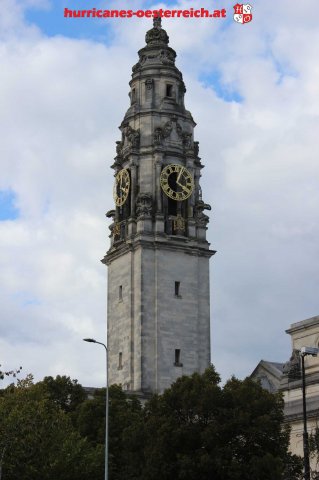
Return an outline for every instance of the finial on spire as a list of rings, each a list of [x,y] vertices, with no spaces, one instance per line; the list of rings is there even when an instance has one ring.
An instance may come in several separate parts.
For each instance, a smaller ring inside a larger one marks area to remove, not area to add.
[[[156,28],[161,28],[161,17],[159,16],[155,16],[153,20],[153,27]]]
[[[167,45],[169,42],[169,38],[165,30],[161,28],[161,17],[157,16],[156,15],[153,19],[153,28],[148,31],[145,38],[147,45]]]

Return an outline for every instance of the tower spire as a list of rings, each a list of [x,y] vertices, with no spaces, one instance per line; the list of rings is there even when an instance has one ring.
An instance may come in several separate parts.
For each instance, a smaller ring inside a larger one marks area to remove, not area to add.
[[[156,28],[161,28],[161,17],[157,16],[159,17],[155,16],[153,20],[153,27]]]
[[[203,166],[199,157],[198,142],[194,141],[194,128],[196,124],[184,104],[185,87],[182,74],[175,64],[176,52],[168,45],[169,37],[161,25],[161,18],[153,18],[153,27],[145,34],[146,45],[138,51],[139,61],[133,66],[130,84],[130,105],[120,126],[121,138],[117,143],[115,161],[112,167],[115,171],[114,196],[115,208],[106,214],[114,219],[111,225],[111,245],[103,261],[108,265],[108,342],[110,383],[121,383],[124,389],[142,393],[161,392],[180,376],[204,371],[210,363],[209,268],[209,259],[215,252],[210,249],[206,237],[208,218],[203,211],[210,208],[202,199],[200,180]]]

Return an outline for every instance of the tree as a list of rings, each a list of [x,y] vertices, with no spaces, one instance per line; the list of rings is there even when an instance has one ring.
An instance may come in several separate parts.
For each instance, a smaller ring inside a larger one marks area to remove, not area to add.
[[[284,427],[283,402],[281,396],[271,394],[250,379],[241,381],[233,377],[221,388],[219,376],[212,366],[202,375],[196,373],[188,377],[181,377],[161,395],[153,395],[143,408],[137,397],[125,394],[120,386],[112,385],[109,390],[109,476],[110,480],[241,480],[298,480],[302,469],[300,459],[288,453],[289,431]],[[97,390],[92,401],[83,396],[84,389],[68,377],[48,377],[34,386],[31,375],[4,390],[0,400],[0,452],[4,452],[3,463],[6,480],[86,480],[103,479],[105,438],[105,389]]]
[[[18,369],[7,371],[2,370],[2,366],[0,363],[0,380],[2,380],[6,377],[4,376],[13,376],[14,378],[18,375],[17,374],[21,372],[22,368],[21,365]]]
[[[316,472],[312,472],[314,478],[319,480],[319,471],[318,473],[319,467],[319,428],[317,427],[316,427],[309,437],[309,444],[310,454],[316,461]]]
[[[141,403],[135,396],[131,397],[125,394],[120,386],[116,385],[112,385],[109,389],[109,475],[111,480],[126,479],[131,479],[131,471],[135,472],[137,457],[143,449],[143,445],[140,434],[142,426],[142,420],[143,416]],[[76,412],[76,426],[81,436],[86,438],[93,446],[99,445],[104,447],[105,443],[105,389],[96,390],[93,400],[85,400],[78,408]]]
[[[141,480],[154,480],[160,478],[164,480],[194,480],[199,478],[203,480],[252,480],[278,480],[283,478],[286,464],[291,461],[288,451],[289,433],[283,426],[283,402],[281,396],[271,394],[249,379],[242,381],[232,378],[222,389],[219,384],[219,378],[212,366],[202,376],[196,373],[189,377],[181,377],[162,395],[155,396],[145,405],[143,425],[143,447],[139,454],[139,468],[132,477]],[[298,461],[292,475],[298,475],[300,465]],[[129,449],[136,443],[131,441]]]
[[[93,448],[74,428],[69,417],[58,404],[51,399],[46,397],[38,387],[32,383],[32,377],[30,376],[15,386],[8,387],[0,399],[0,449],[5,451],[3,462],[3,469],[6,480],[57,480],[88,480],[92,478],[102,478],[104,453],[102,448]]]
[[[87,396],[83,387],[79,384],[77,380],[71,380],[70,377],[57,375],[57,377],[47,376],[40,382],[36,383],[36,388],[42,390],[44,394],[63,410],[66,413],[74,412],[78,407],[81,404],[86,400]]]

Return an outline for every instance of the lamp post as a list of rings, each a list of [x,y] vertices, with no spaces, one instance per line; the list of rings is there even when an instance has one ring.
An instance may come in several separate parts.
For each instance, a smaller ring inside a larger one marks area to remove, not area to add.
[[[91,343],[95,343],[101,345],[105,348],[106,356],[106,406],[105,413],[106,417],[105,422],[106,422],[105,427],[105,475],[104,480],[108,480],[108,415],[109,399],[108,378],[108,351],[107,346],[103,343],[91,338],[85,338],[84,341]]]
[[[302,347],[300,350],[301,363],[302,381],[302,388],[303,410],[303,424],[304,428],[303,433],[303,439],[304,461],[304,480],[310,480],[310,472],[309,451],[309,443],[307,427],[307,421],[306,398],[306,392],[305,371],[305,367],[304,360],[305,356],[309,355],[313,356],[317,356],[319,352],[319,348],[313,347]]]

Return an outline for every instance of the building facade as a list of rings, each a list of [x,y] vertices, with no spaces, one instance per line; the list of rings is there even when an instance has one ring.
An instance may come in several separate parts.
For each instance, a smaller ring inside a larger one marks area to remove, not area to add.
[[[168,46],[169,38],[159,19],[154,19],[154,26],[146,34],[146,45],[138,53],[140,60],[133,66],[130,84],[130,105],[120,126],[121,138],[117,143],[115,160],[112,166],[115,172],[114,195],[115,208],[106,214],[111,218],[111,246],[102,261],[108,266],[108,326],[109,382],[121,384],[125,390],[146,394],[163,391],[182,375],[202,372],[210,365],[210,312],[209,259],[214,253],[206,239],[208,217],[203,211],[211,209],[202,199],[200,180],[203,165],[199,156],[198,142],[194,141],[194,121],[191,114],[184,106],[185,87],[182,74],[175,65],[176,52]]]
[[[303,410],[301,369],[299,352],[302,347],[319,347],[319,315],[293,324],[286,331],[291,337],[292,354],[290,360],[284,364],[276,362],[268,362],[261,360],[250,376],[255,380],[260,381],[263,388],[273,393],[278,391],[282,392],[284,401],[284,410],[285,420],[289,425],[291,429],[290,436],[290,451],[294,454],[303,457]],[[319,425],[319,357],[305,356],[306,399],[307,421],[307,430],[309,435],[314,434]],[[319,467],[316,453],[310,455],[310,466],[312,474],[312,478],[319,478]]]
[[[292,350],[292,355],[289,362],[286,363],[283,369],[283,374],[280,385],[280,391],[283,392],[285,405],[284,409],[286,421],[290,424],[291,428],[290,441],[290,449],[295,454],[303,457],[303,416],[302,393],[302,381],[300,375],[300,363],[299,352],[302,347],[319,347],[319,315],[299,322],[293,323],[286,332],[291,336]],[[307,421],[307,429],[309,435],[313,434],[319,426],[319,357],[305,356],[306,397]],[[312,472],[319,472],[319,468],[316,455],[311,455],[310,460],[310,465]]]

